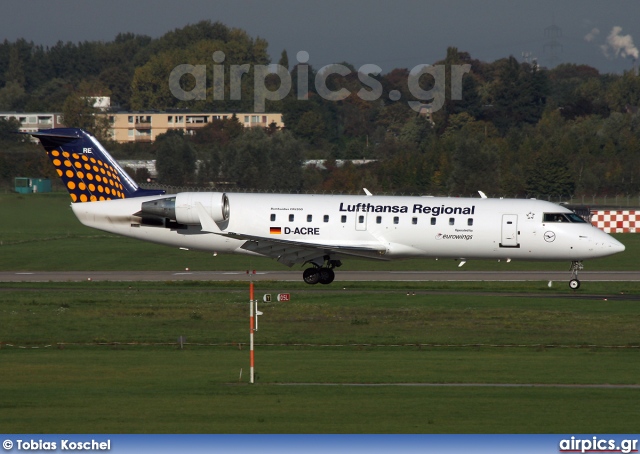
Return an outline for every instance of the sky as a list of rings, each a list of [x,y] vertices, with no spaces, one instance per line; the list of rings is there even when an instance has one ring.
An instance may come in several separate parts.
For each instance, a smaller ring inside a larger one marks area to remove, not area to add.
[[[395,68],[412,68],[418,65],[434,63],[445,57],[447,47],[454,46],[479,60],[490,62],[512,55],[521,61],[536,58],[541,66],[552,67],[559,63],[588,64],[603,73],[619,73],[632,68],[640,45],[640,0],[332,0],[316,1],[294,0],[3,0],[0,4],[0,39],[12,41],[21,38],[50,47],[60,40],[74,42],[99,40],[111,42],[118,33],[127,32],[158,37],[171,30],[204,20],[219,21],[229,26],[244,29],[250,36],[266,38],[273,63],[277,63],[283,50],[287,49],[290,65],[297,63],[296,54],[305,50],[314,69],[332,63],[349,62],[357,68],[365,64],[379,65],[385,73]]]

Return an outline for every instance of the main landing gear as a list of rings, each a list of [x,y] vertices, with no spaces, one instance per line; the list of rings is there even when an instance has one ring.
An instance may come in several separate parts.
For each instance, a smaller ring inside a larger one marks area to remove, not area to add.
[[[577,277],[578,277],[578,271],[584,269],[583,265],[581,261],[572,261],[570,269],[571,271],[571,278],[569,282],[569,285],[571,289],[575,290],[579,288],[580,286],[580,282]]]
[[[328,284],[332,283],[335,277],[334,268],[341,266],[343,264],[338,260],[329,260],[327,256],[325,259],[325,266],[321,266],[313,262],[308,262],[314,266],[304,270],[303,277],[304,282],[308,284],[315,284],[319,283],[324,284]]]

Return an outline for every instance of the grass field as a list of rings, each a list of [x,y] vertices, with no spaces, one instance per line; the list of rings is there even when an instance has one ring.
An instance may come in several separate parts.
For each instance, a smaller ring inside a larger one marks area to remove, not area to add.
[[[453,362],[464,363],[467,370],[456,376],[468,376],[480,362],[473,354],[461,355],[455,352],[390,352],[348,351],[342,352],[293,350],[257,352],[259,385],[235,385],[240,367],[246,366],[247,353],[228,350],[138,350],[98,351],[87,349],[66,351],[36,351],[3,353],[3,363],[11,372],[2,377],[3,400],[0,421],[6,433],[406,433],[637,433],[639,389],[628,389],[480,387],[342,386],[261,384],[275,365],[279,376],[291,379],[326,377],[321,367],[355,374],[350,380],[361,378],[357,372],[362,369],[411,370],[423,381],[426,377],[419,372],[444,367]],[[560,368],[575,367],[575,359],[564,365],[565,352],[526,354],[532,359],[543,355]],[[503,370],[520,363],[512,361],[513,354],[507,351],[488,359],[505,365]],[[579,352],[585,357],[580,366],[599,363],[598,353]],[[638,363],[636,355],[618,360]]]
[[[346,289],[309,287],[301,283],[260,282],[256,294],[291,292],[292,302],[263,304],[256,340],[257,385],[248,385],[248,289],[246,283],[181,282],[135,283],[82,282],[78,283],[0,283],[0,356],[3,368],[0,380],[0,426],[8,433],[637,433],[640,416],[640,285],[636,283],[590,283],[588,290],[549,289],[544,283],[349,283]],[[184,252],[116,237],[83,228],[68,209],[68,195],[0,196],[0,270],[148,269],[278,269],[278,263]],[[640,244],[635,235],[618,235],[628,250],[610,260],[588,262],[587,269],[638,269],[637,256]],[[446,269],[455,262],[409,261],[382,265],[394,269]],[[511,264],[514,269],[567,269],[567,264]],[[468,269],[504,269],[505,263],[471,262]],[[345,264],[352,269],[373,269],[378,263],[357,261]],[[177,347],[178,336],[186,336],[185,349]]]
[[[263,304],[256,340],[257,385],[248,385],[248,289],[222,283],[133,283],[123,287],[113,283],[2,284],[2,361],[0,422],[7,432],[64,432],[363,433],[430,432],[442,433],[489,432],[635,432],[638,426],[640,389],[582,387],[596,384],[639,385],[640,372],[638,293],[623,298],[556,294],[544,298],[524,285],[489,287],[490,292],[427,286],[408,297],[402,284],[387,284],[374,291],[292,290],[293,302]],[[574,387],[495,387],[487,384],[578,385]],[[470,387],[398,386],[402,384],[466,384]],[[261,283],[261,291],[277,291],[281,283]],[[188,339],[184,351],[176,346],[179,335]]]

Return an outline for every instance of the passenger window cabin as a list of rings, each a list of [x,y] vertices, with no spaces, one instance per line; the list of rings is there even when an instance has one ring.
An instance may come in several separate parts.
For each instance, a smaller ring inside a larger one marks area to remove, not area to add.
[[[543,222],[551,223],[552,222],[581,223],[587,222],[581,217],[574,213],[544,213],[543,218]],[[357,224],[364,224],[366,219],[364,215],[358,215],[357,220]],[[392,219],[394,225],[400,225],[400,217],[395,215]],[[274,223],[277,219],[277,213],[270,213],[270,221]],[[430,217],[430,225],[434,226],[437,225],[437,217]],[[383,220],[383,217],[378,215],[375,219],[375,224],[382,224]],[[411,225],[418,225],[418,217],[411,217]],[[467,226],[474,226],[474,218],[467,218]],[[326,214],[323,217],[323,223],[330,223],[330,216]],[[313,214],[307,214],[306,221],[310,223],[313,222]],[[289,222],[295,222],[295,214],[289,214],[288,217]],[[342,215],[340,219],[340,223],[347,223],[347,215]],[[448,224],[452,226],[455,225],[455,218],[452,217],[448,219]]]

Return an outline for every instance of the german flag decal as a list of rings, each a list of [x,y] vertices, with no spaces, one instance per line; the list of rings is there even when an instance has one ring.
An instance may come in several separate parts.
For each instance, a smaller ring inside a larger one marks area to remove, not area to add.
[[[270,227],[270,234],[281,234],[282,232],[282,228],[280,227]]]

